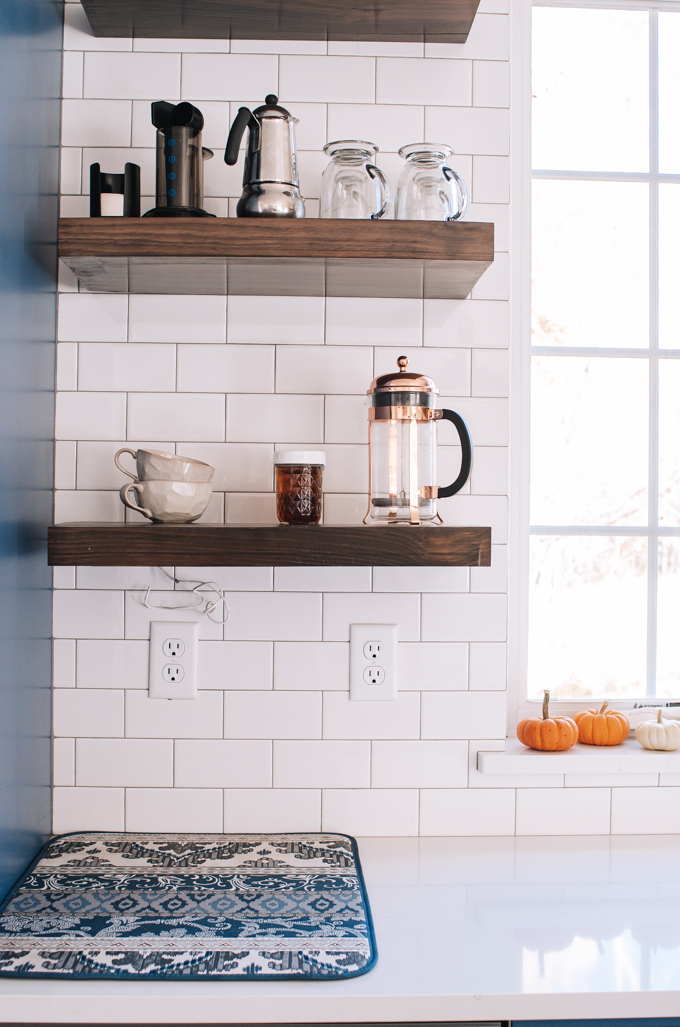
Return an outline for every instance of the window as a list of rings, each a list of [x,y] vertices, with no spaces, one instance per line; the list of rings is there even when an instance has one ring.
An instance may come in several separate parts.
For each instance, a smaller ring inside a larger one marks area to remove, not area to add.
[[[545,687],[560,699],[680,697],[680,4],[628,4],[624,9],[600,0],[598,6],[538,6],[533,8],[532,362],[528,699],[539,699]]]

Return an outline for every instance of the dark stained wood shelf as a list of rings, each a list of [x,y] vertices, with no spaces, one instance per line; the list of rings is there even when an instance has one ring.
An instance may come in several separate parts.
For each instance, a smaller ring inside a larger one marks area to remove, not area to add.
[[[343,40],[465,43],[480,0],[283,0],[137,0],[83,0],[83,5],[95,35],[175,38]]]
[[[491,566],[491,527],[406,526],[281,526],[198,524],[183,525],[100,523],[67,523],[48,528],[48,561],[50,565],[125,566],[223,566]]]
[[[194,219],[68,218],[59,220],[59,257],[75,273],[85,290],[118,293],[361,296],[464,299],[493,260],[494,228],[492,223],[299,219],[198,218]]]

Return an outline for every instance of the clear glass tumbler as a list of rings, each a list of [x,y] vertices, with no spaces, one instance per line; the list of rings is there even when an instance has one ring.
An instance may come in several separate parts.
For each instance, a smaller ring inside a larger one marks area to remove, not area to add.
[[[407,162],[400,176],[397,189],[396,220],[456,221],[464,218],[470,203],[470,193],[465,181],[444,162],[454,153],[448,144],[417,143],[404,146],[398,152]]]
[[[372,162],[379,148],[373,143],[357,140],[342,140],[329,143],[324,146],[324,151],[331,159],[322,176],[320,204],[320,218],[375,219],[383,218],[391,209],[393,201],[393,189],[384,173]]]

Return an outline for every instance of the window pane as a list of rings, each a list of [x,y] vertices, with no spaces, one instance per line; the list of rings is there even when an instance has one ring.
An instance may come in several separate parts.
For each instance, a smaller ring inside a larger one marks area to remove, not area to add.
[[[659,360],[659,524],[666,526],[680,526],[680,360]]]
[[[647,523],[648,407],[648,361],[628,358],[552,357],[533,357],[531,428],[531,523],[565,525],[643,525]]]
[[[641,538],[559,537],[536,537],[531,539],[530,596],[530,620],[528,694],[530,699],[540,699],[545,688],[555,698],[641,697],[645,695],[646,631],[647,541]]]
[[[662,12],[658,16],[659,106],[659,170],[663,173],[680,173],[680,134],[678,130],[678,110],[680,106],[680,13]]]
[[[659,343],[662,348],[680,349],[680,251],[678,245],[678,238],[680,234],[680,185],[670,184],[660,184],[659,192]]]
[[[533,12],[533,167],[539,169],[620,171],[647,171],[649,164],[648,119],[648,13],[635,11],[536,7]]]
[[[608,347],[646,347],[648,343],[649,192],[647,184],[549,181],[536,180],[533,184],[532,341],[533,345]]]
[[[665,538],[660,540],[659,551],[658,608],[657,683],[656,693],[657,697],[678,699],[680,695],[680,630],[678,624],[678,619],[680,608],[680,538]]]

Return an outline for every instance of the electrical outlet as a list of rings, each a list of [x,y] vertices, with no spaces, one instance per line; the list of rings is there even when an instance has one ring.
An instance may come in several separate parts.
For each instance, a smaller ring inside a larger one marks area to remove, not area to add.
[[[149,698],[170,699],[197,699],[198,664],[198,624],[194,622],[151,622],[150,630],[149,677]]]
[[[350,624],[350,701],[397,701],[397,647],[398,637],[396,624]]]

